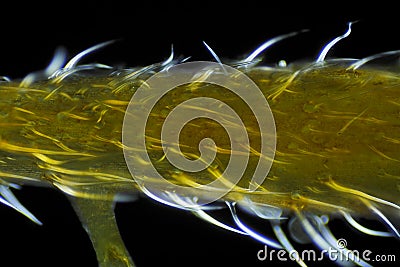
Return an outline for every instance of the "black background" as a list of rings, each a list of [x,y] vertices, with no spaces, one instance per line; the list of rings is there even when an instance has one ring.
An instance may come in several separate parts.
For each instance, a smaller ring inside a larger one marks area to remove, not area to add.
[[[0,73],[13,79],[22,78],[26,73],[47,67],[57,46],[64,46],[71,56],[95,44],[112,39],[119,39],[120,41],[88,57],[85,62],[99,62],[107,64],[133,66],[149,64],[164,60],[169,56],[172,43],[177,55],[192,56],[192,60],[214,60],[202,43],[206,41],[221,58],[233,59],[242,57],[270,38],[282,34],[303,29],[311,29],[308,32],[282,42],[267,51],[264,63],[273,65],[281,59],[289,61],[315,59],[325,43],[346,31],[348,22],[358,20],[350,37],[342,41],[330,52],[329,56],[358,58],[385,51],[400,49],[399,24],[396,8],[381,1],[368,4],[364,2],[359,3],[328,1],[312,4],[283,2],[272,4],[268,1],[258,3],[250,1],[222,3],[215,1],[197,1],[181,3],[174,1],[159,3],[155,1],[141,2],[99,1],[28,3],[14,1],[0,6]],[[117,204],[116,215],[127,247],[138,266],[271,266],[270,262],[257,262],[256,254],[263,246],[255,241],[220,229],[201,221],[188,213],[164,206],[148,199],[140,199],[136,202]],[[1,205],[0,242],[0,266],[97,266],[95,255],[89,240],[66,198],[55,190],[26,187],[15,193],[24,205],[43,222],[44,226],[37,226],[10,209]],[[346,238],[351,249],[362,248],[383,254],[398,253],[399,243],[392,239],[367,237],[354,231],[340,220],[334,220],[331,227],[336,236]],[[245,220],[261,231],[268,233],[269,224],[244,215]],[[230,220],[222,212],[218,217]],[[286,263],[274,262],[282,265]]]

